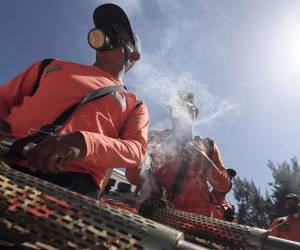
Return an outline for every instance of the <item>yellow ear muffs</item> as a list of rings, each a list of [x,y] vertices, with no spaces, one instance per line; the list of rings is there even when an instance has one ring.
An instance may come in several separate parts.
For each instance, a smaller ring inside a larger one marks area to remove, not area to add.
[[[88,42],[91,47],[95,49],[101,49],[106,43],[106,36],[104,32],[100,29],[96,28],[94,28],[90,30],[88,34]]]

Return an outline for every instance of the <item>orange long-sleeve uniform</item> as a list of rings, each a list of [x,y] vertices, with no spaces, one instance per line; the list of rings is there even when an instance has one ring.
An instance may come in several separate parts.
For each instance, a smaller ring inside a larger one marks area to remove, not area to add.
[[[133,168],[138,167],[144,159],[147,147],[147,132],[149,121],[147,107],[143,102],[137,106],[137,96],[129,92],[117,92],[87,103],[72,114],[59,131],[60,134],[78,131],[83,135],[87,148],[87,154],[84,159],[72,162],[66,171],[90,173],[97,184],[100,185],[108,168],[128,167]],[[27,136],[30,130],[36,130],[46,124],[50,124],[62,113],[70,107],[80,102],[85,95],[105,86],[123,84],[118,79],[97,67],[58,60],[54,60],[43,71],[39,87],[34,95],[30,96],[33,85],[37,77],[39,62],[35,63],[24,72],[6,83],[0,86],[0,117],[6,120],[10,125],[11,133],[14,137],[19,138]]]
[[[211,213],[211,217],[222,220],[226,220],[225,214],[226,210],[230,209],[234,209],[233,208],[232,204],[227,200],[226,199],[225,194],[216,193],[212,191],[210,194],[212,205],[213,207]],[[231,210],[233,211],[235,210]]]
[[[271,231],[271,235],[277,237],[282,238],[288,240],[300,242],[300,215],[297,219],[292,216],[288,215],[287,217],[277,218],[273,221],[269,229]]]
[[[210,157],[214,164],[214,166],[208,171],[201,166],[201,164],[197,159],[189,166],[182,183],[181,189],[179,193],[174,196],[174,208],[180,210],[199,214],[209,216],[211,215],[212,205],[209,194],[208,184],[207,181],[217,190],[221,192],[225,192],[229,190],[230,186],[230,179],[227,172],[224,167],[221,158],[220,153],[216,144],[211,148],[210,144],[207,139],[201,139],[200,143],[201,149]],[[168,198],[172,193],[172,186],[175,180],[179,168],[181,160],[178,156],[181,152],[174,152],[171,148],[172,140],[172,130],[166,130],[162,131],[156,131],[152,132],[152,138],[149,142],[153,151],[149,153],[152,159],[151,164],[151,169],[154,175],[166,190]],[[141,181],[139,169],[126,169],[126,178],[133,184],[141,186]]]

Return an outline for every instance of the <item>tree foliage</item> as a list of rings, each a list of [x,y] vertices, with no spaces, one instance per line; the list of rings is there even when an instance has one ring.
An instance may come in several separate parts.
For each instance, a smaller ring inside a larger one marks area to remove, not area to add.
[[[266,191],[264,196],[252,180],[242,179],[237,177],[234,183],[234,196],[237,201],[238,209],[238,217],[239,223],[264,228],[268,228],[273,219],[279,217],[284,216],[284,206],[283,201],[286,194],[291,193],[300,194],[300,167],[297,158],[293,157],[289,163],[285,161],[284,162],[275,164],[271,161],[267,162],[267,166],[272,172],[273,181],[269,183],[270,187],[270,192]]]

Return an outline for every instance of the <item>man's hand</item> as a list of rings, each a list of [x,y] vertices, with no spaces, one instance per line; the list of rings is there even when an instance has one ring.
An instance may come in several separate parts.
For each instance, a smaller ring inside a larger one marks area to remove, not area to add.
[[[284,222],[277,225],[277,227],[278,231],[281,232],[285,232],[290,230],[292,225],[290,223]]]
[[[0,118],[0,140],[3,140],[1,139],[11,137],[10,130],[10,125],[2,118]],[[4,151],[1,147],[0,154],[0,160],[4,162],[9,165],[15,163],[16,159],[13,158],[7,155],[7,151],[5,146],[4,148],[5,149]]]
[[[28,153],[28,158],[30,169],[33,171],[37,170],[43,172],[64,172],[69,165],[72,161],[80,159],[86,156],[86,144],[84,138],[80,132],[71,133],[60,135],[49,135],[32,149]]]

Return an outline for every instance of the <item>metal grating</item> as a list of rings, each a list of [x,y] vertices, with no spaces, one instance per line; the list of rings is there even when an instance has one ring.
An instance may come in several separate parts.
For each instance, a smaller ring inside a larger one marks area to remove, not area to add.
[[[170,249],[175,249],[178,242],[183,237],[182,233],[139,216],[108,205],[99,205],[93,200],[31,176],[15,171],[4,164],[0,164],[0,245],[14,246],[18,246],[18,249],[45,249],[49,250],[62,249],[139,249],[159,249],[163,250]]]
[[[138,210],[140,206],[141,202],[134,195],[130,194],[125,194],[114,192],[110,192],[112,193],[105,194],[102,198],[100,202],[102,204],[108,204],[114,206],[135,214],[138,214]]]
[[[253,249],[263,249],[267,250],[282,249],[300,249],[300,243],[285,240],[274,237],[268,237],[269,232],[266,230],[229,222],[191,213],[189,213],[173,209],[167,208],[163,202],[159,200],[147,200],[140,207],[139,213],[150,219],[183,231],[185,235],[185,239],[193,243],[213,249],[244,249],[248,250]]]
[[[208,217],[176,210],[167,208],[157,208],[153,209],[153,204],[150,211],[148,209],[145,215],[148,218],[161,223],[183,231],[185,233],[187,240],[188,240],[194,243],[208,247],[214,247],[214,249],[222,249],[226,248],[231,249],[251,249],[249,244],[244,240],[244,236],[246,227],[241,225],[215,219]],[[147,203],[142,206],[147,206]]]
[[[184,232],[185,238],[188,241],[197,245],[211,249],[250,249],[263,249],[267,250],[280,249],[300,249],[300,244],[295,242],[287,241],[277,238],[268,236],[268,231],[261,229],[238,224],[212,218],[196,214],[185,212],[165,207],[167,206],[163,201],[155,199],[146,200],[141,205],[139,199],[131,195],[119,194],[104,196],[103,202],[122,208],[128,211],[134,212],[138,209],[138,213],[145,217],[155,221],[172,227]]]
[[[104,196],[102,200],[103,203],[118,207],[134,213],[139,213],[146,217],[163,224],[183,231],[185,235],[185,239],[198,245],[208,247],[212,249],[247,249],[241,235],[241,228],[244,233],[246,227],[238,224],[229,223],[225,221],[218,220],[204,216],[180,211],[173,209],[166,208],[164,202],[159,200],[147,200],[141,206],[140,201],[137,197],[131,195],[114,193],[111,193]],[[236,229],[238,233],[235,234]]]
[[[244,226],[199,215],[188,213],[166,208],[164,203],[159,200],[148,200],[139,206],[139,212],[147,218],[116,208],[107,204],[107,202],[127,210],[137,209],[139,202],[134,196],[114,195],[104,197],[103,204],[99,204],[94,200],[72,192],[34,177],[19,172],[10,168],[4,164],[0,164],[0,249],[6,249],[11,246],[15,249],[43,249],[47,250],[66,249],[155,249],[162,250],[173,249],[192,250],[208,248],[213,249],[263,249],[267,250],[280,249],[300,249],[300,244],[273,237],[267,237],[266,230]],[[183,240],[183,234],[176,229],[183,231],[190,242],[203,247],[198,247]],[[170,226],[176,228],[172,229],[152,221],[153,220]]]

